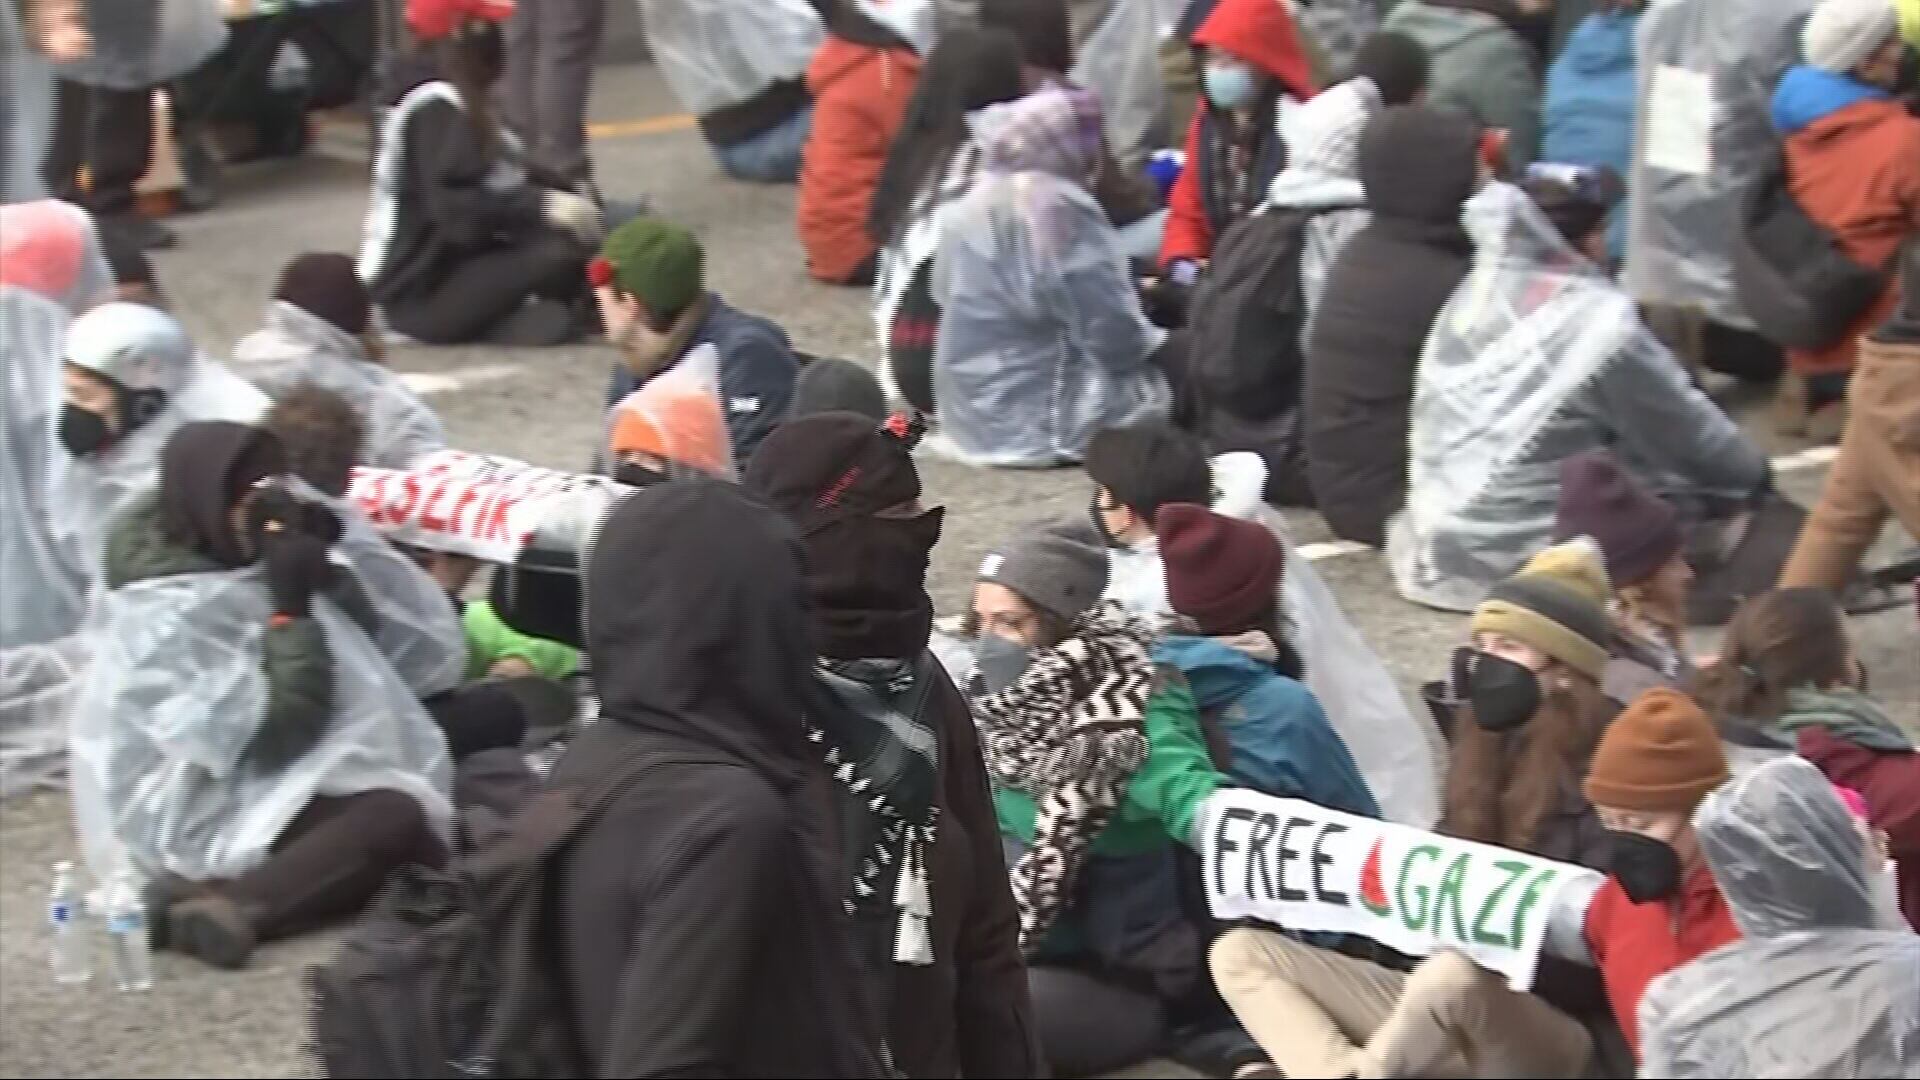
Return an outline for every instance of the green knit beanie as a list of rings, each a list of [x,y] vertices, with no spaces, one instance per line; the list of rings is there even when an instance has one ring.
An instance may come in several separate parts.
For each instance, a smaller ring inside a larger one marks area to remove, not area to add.
[[[686,309],[703,291],[704,252],[698,240],[687,229],[658,217],[644,216],[631,221],[612,232],[603,245],[602,256],[610,266],[615,284],[623,291],[639,299],[652,316],[671,317]]]

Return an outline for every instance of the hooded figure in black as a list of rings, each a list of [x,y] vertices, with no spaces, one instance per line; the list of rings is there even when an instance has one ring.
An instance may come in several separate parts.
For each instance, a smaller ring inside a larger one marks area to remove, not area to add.
[[[840,796],[841,882],[896,1067],[908,1077],[1025,1077],[1043,1074],[1018,938],[1018,923],[975,729],[967,705],[928,649],[933,607],[924,587],[931,550],[939,538],[944,511],[921,506],[922,485],[910,453],[921,429],[901,416],[882,423],[854,412],[825,412],[790,421],[770,435],[749,466],[743,485],[786,513],[800,533],[819,658],[814,677],[832,706],[810,717],[815,750],[834,774]]]
[[[556,783],[598,785],[641,756],[655,760],[581,836],[565,859],[558,885],[565,920],[560,941],[581,1041],[595,1074],[610,1076],[884,1076],[847,921],[831,781],[808,737],[808,719],[826,706],[812,674],[814,654],[797,542],[784,521],[731,487],[703,480],[662,484],[634,494],[611,510],[586,561],[586,642],[603,718],[575,743],[554,772]]]
[[[1473,121],[1420,105],[1387,108],[1367,127],[1359,148],[1359,167],[1372,219],[1344,248],[1328,274],[1308,346],[1305,377],[1306,445],[1311,485],[1319,507],[1335,535],[1377,548],[1384,544],[1386,521],[1405,504],[1411,407],[1415,370],[1436,317],[1470,268],[1474,247],[1461,222],[1461,207],[1478,187],[1480,130]]]

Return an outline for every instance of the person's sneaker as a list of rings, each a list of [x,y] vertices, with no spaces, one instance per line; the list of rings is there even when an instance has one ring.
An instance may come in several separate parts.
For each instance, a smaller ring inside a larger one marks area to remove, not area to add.
[[[196,884],[171,873],[161,873],[148,882],[143,891],[143,902],[146,912],[151,947],[156,951],[168,949],[171,940],[170,917],[173,908],[193,896],[200,889]]]
[[[154,250],[170,248],[177,244],[178,238],[174,231],[162,223],[140,215],[134,214],[115,217],[105,221],[102,227],[118,231],[129,244],[142,250]]]
[[[246,965],[256,944],[256,936],[252,924],[236,903],[219,893],[209,892],[174,904],[169,913],[169,944],[173,949],[224,970],[236,970]]]
[[[494,325],[487,333],[486,340],[492,344],[516,347],[537,348],[564,345],[574,339],[577,330],[574,312],[568,304],[555,300],[542,298],[529,301]]]

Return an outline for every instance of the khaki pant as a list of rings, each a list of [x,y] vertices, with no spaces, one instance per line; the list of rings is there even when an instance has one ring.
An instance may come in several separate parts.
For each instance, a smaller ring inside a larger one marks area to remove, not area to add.
[[[1455,952],[1439,952],[1407,975],[1260,929],[1238,927],[1216,940],[1210,960],[1217,987],[1245,1028],[1285,1075],[1293,1077],[1403,1077],[1407,1076],[1574,1077],[1583,1074],[1591,1055],[1591,1037],[1579,1023],[1535,996],[1511,991],[1500,978]]]

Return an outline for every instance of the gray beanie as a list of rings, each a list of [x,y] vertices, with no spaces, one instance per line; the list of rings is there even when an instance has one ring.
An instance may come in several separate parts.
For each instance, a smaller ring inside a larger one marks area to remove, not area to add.
[[[841,411],[858,413],[880,424],[888,418],[888,410],[884,392],[876,377],[866,369],[850,361],[834,358],[816,358],[802,368],[795,379],[790,415],[794,419],[820,413]]]
[[[1898,17],[1893,0],[1823,0],[1809,17],[1803,31],[1802,42],[1805,58],[1812,66],[1838,74],[1848,74],[1886,45],[1898,31]]]
[[[1054,524],[1024,532],[982,561],[978,580],[995,583],[1013,591],[1035,605],[1070,621],[1096,605],[1110,580],[1108,553],[1079,535],[1073,524]]]

